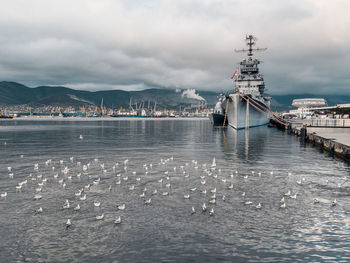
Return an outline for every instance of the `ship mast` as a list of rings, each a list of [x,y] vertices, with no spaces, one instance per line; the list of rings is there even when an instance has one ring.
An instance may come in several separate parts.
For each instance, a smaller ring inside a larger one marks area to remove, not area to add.
[[[248,49],[244,49],[238,50],[235,49],[235,52],[247,52],[248,50],[248,56],[250,57],[254,54],[251,52],[256,51],[264,51],[268,49],[266,48],[253,48],[253,47],[256,43],[257,38],[252,35],[247,36],[246,34],[246,38],[245,40],[248,47]]]

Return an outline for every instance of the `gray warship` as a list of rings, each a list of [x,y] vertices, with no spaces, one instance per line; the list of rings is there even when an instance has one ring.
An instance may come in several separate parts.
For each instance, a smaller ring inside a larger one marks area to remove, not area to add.
[[[253,51],[263,51],[267,48],[254,48],[257,39],[252,35],[248,35],[245,39],[248,49],[234,50],[237,52],[247,52],[247,57],[242,60],[239,64],[239,68],[232,77],[235,87],[233,92],[225,95],[221,102],[219,101],[221,105],[216,105],[216,108],[221,107],[222,116],[224,116],[223,120],[223,124],[227,124],[235,129],[240,129],[265,125],[270,121],[269,117],[271,97],[265,97],[264,95],[265,85],[263,75],[260,73],[258,65],[260,64],[260,60],[253,58]]]

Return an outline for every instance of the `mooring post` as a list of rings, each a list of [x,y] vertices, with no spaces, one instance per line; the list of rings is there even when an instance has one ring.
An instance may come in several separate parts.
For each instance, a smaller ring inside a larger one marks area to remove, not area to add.
[[[300,137],[305,141],[306,141],[307,135],[307,125],[304,124],[300,131]]]

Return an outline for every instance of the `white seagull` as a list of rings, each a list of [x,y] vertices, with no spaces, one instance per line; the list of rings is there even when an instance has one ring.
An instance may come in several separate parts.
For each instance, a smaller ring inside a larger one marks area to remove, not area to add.
[[[121,217],[120,216],[114,220],[114,224],[120,224],[121,222]]]
[[[102,220],[104,218],[104,214],[100,215],[97,215],[96,218],[98,220]]]
[[[214,208],[211,208],[210,212],[209,210],[209,215],[212,216],[214,215]]]
[[[120,204],[122,205],[118,205],[117,208],[120,210],[124,210],[125,208],[125,204]]]

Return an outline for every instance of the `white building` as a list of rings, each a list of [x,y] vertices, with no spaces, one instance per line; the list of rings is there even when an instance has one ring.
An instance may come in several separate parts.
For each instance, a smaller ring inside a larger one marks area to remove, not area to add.
[[[317,108],[326,106],[327,104],[326,100],[322,98],[306,98],[302,99],[294,99],[292,102],[292,106],[299,108],[295,110],[290,110],[289,113],[285,114],[286,115],[295,116],[299,118],[307,118],[307,117],[312,115],[314,111],[314,108]]]

